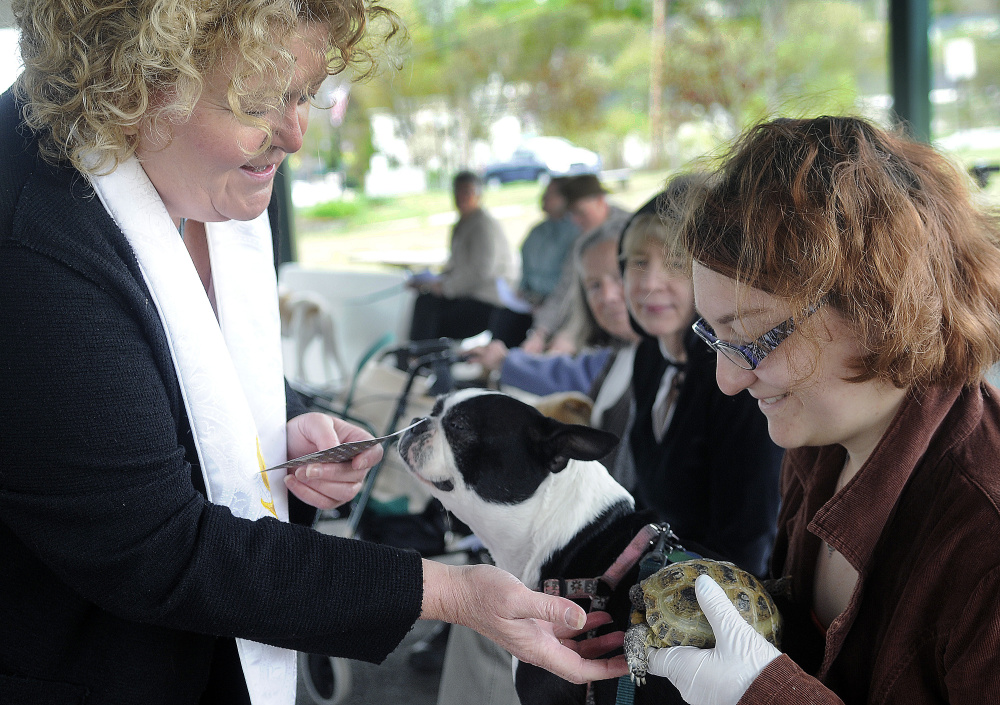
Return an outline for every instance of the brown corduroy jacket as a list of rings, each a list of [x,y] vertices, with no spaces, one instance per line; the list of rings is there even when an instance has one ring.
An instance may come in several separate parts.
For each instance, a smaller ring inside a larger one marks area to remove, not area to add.
[[[786,703],[828,703],[904,705],[1000,703],[1000,402],[997,388],[987,385],[968,389],[935,389],[907,398],[868,462],[838,494],[831,496],[845,457],[842,446],[798,449],[786,453],[782,479],[782,508],[771,573],[792,576],[792,597],[782,604],[788,626],[783,655],[770,664],[751,685],[739,704]],[[847,609],[830,626],[824,638],[810,618],[816,560],[823,541],[836,548],[859,573],[859,581]]]

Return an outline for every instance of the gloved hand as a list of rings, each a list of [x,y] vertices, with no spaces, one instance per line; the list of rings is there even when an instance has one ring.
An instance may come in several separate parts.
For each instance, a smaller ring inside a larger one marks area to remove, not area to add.
[[[700,575],[695,582],[696,597],[716,636],[716,648],[707,649],[685,646],[648,650],[648,673],[666,677],[677,687],[685,701],[693,705],[735,705],[764,668],[781,653],[746,622],[718,584],[707,575]]]

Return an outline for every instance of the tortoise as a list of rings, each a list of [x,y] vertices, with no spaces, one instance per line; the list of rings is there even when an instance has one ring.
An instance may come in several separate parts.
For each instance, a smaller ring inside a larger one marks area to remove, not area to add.
[[[775,646],[780,647],[782,619],[770,595],[754,576],[731,563],[700,558],[669,564],[630,589],[630,598],[634,607],[625,639],[625,653],[633,682],[644,684],[647,668],[646,647],[692,646],[709,649],[715,645],[715,636],[697,601],[694,584],[698,575],[707,574],[720,585],[746,621],[759,633]]]

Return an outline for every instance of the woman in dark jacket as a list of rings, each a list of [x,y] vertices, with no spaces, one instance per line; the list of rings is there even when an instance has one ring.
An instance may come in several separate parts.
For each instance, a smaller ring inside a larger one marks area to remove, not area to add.
[[[308,521],[315,509],[349,501],[382,451],[375,448],[349,462],[261,472],[291,457],[367,436],[358,428],[288,403],[282,375],[272,228],[266,211],[278,163],[301,146],[312,97],[329,74],[365,58],[357,45],[371,23],[396,27],[393,15],[377,4],[316,0],[239,0],[103,3],[14,0],[25,70],[0,101],[0,560],[0,601],[5,607],[0,634],[0,702],[103,705],[292,704],[296,698],[295,650],[381,662],[421,617],[467,624],[519,653],[580,682],[625,673],[622,662],[584,662],[551,622],[583,621],[584,611],[563,599],[531,592],[508,574],[487,566],[446,566],[398,549],[325,535],[287,520]]]
[[[620,247],[627,301],[635,329],[642,334],[633,365],[634,416],[629,439],[637,475],[635,493],[637,503],[657,512],[661,520],[669,522],[679,537],[702,545],[758,575],[765,574],[775,532],[779,501],[778,472],[783,451],[769,439],[765,420],[756,410],[756,401],[746,393],[731,397],[721,393],[715,381],[715,357],[697,338],[690,327],[694,319],[693,289],[690,276],[677,249],[677,213],[686,185],[681,177],[636,213],[623,235]]]

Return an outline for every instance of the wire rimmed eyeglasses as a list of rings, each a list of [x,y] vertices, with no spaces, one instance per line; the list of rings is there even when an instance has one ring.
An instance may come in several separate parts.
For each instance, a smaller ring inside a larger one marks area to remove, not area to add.
[[[751,342],[739,345],[721,340],[716,336],[714,331],[703,318],[699,318],[691,325],[694,332],[713,350],[723,355],[732,363],[745,370],[755,370],[767,355],[775,349],[795,331],[795,317],[790,317]],[[808,318],[828,301],[825,295],[813,306],[807,309],[801,319]]]

